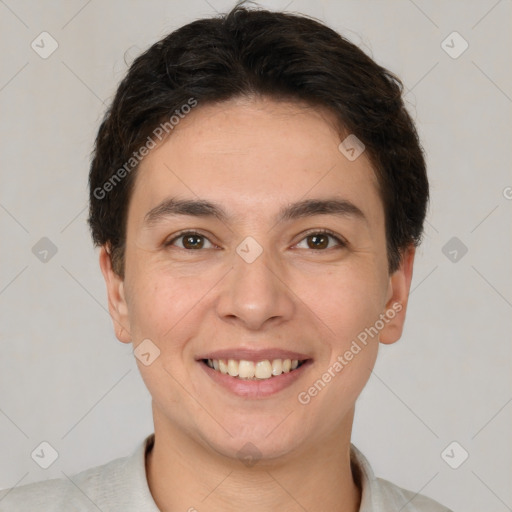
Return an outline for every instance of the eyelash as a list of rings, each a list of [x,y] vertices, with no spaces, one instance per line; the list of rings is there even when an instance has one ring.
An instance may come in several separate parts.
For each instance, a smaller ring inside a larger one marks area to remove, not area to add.
[[[302,242],[306,237],[313,235],[318,235],[322,234],[327,235],[336,240],[339,244],[336,248],[343,248],[347,246],[346,242],[329,230],[325,229],[317,229],[306,233],[303,237],[298,243]],[[170,240],[164,243],[164,246],[167,247],[172,246],[175,241],[188,235],[196,236],[204,238],[212,243],[206,236],[196,231],[183,231],[174,237]],[[178,248],[192,253],[195,249],[183,249],[178,247]],[[321,249],[314,252],[320,252],[328,250],[326,249]]]

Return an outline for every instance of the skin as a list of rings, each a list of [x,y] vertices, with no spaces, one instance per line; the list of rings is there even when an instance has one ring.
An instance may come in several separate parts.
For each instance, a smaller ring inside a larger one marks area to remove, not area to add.
[[[415,251],[412,246],[404,251],[400,269],[388,275],[383,207],[374,171],[365,153],[351,163],[337,148],[341,140],[331,113],[301,105],[260,98],[243,98],[212,106],[198,106],[180,122],[170,137],[150,152],[140,164],[128,213],[124,280],[113,271],[106,246],[100,250],[100,264],[107,286],[110,311],[119,341],[135,346],[149,338],[161,352],[149,367],[136,360],[152,398],[156,445],[146,458],[147,481],[156,503],[162,511],[189,510],[228,511],[244,509],[262,511],[359,511],[360,491],[352,477],[349,455],[355,403],[375,364],[379,343],[391,344],[400,338],[404,322]],[[237,347],[278,348],[303,352],[314,361],[292,385],[265,399],[243,399],[217,385],[194,358],[207,351]],[[397,302],[403,309],[305,406],[298,401],[297,394],[308,389],[350,346],[353,340]],[[145,214],[168,197],[204,199],[218,203],[232,216],[229,221],[188,216],[168,217],[149,227],[144,224]],[[308,198],[335,198],[347,199],[363,212],[367,220],[323,214],[277,223],[273,219],[282,206]],[[253,263],[247,263],[235,250],[248,235],[254,238],[264,251]],[[251,468],[242,463],[237,453],[248,441],[257,447],[262,457]],[[202,249],[186,248],[183,236],[167,246],[183,229],[201,232]],[[319,249],[309,235],[327,228],[347,243],[343,246],[330,236]]]

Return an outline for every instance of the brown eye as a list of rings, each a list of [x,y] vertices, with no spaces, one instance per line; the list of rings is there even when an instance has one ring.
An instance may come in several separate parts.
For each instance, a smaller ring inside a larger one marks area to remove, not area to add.
[[[309,247],[315,249],[324,249],[328,247],[329,243],[328,236],[324,234],[321,234],[317,235],[309,235],[307,238]]]
[[[205,248],[205,240],[213,246],[206,237],[198,233],[192,232],[186,232],[177,236],[164,245],[169,246],[175,245],[176,241],[182,240],[181,245],[177,244],[176,243],[177,247],[187,250],[197,250]]]
[[[202,248],[204,244],[204,238],[198,235],[188,235],[181,238],[183,238],[183,246],[187,249],[195,249]]]
[[[330,239],[337,241],[337,247],[344,247],[346,244],[338,237],[328,232],[320,231],[308,234],[303,240],[306,240],[307,246],[306,248],[317,250],[323,250],[329,248]]]

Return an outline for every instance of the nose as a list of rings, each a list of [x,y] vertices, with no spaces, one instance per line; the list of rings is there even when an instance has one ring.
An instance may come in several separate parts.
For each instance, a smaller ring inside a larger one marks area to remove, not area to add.
[[[287,275],[282,263],[268,250],[264,250],[253,262],[235,253],[233,259],[233,267],[224,280],[217,305],[217,314],[225,321],[241,325],[248,330],[260,330],[266,328],[266,324],[276,326],[292,318],[296,306],[293,293],[287,283]]]

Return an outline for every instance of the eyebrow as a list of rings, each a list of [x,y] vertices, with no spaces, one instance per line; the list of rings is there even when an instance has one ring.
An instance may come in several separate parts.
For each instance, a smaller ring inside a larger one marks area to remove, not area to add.
[[[363,221],[368,224],[368,220],[361,209],[348,200],[337,198],[329,198],[325,199],[307,199],[283,206],[276,216],[275,222],[284,222],[317,215],[332,215],[347,218],[351,217]],[[230,217],[219,204],[205,200],[196,200],[169,198],[164,200],[145,215],[144,225],[150,227],[170,216],[187,216],[211,218],[216,218],[225,223],[229,222]]]

